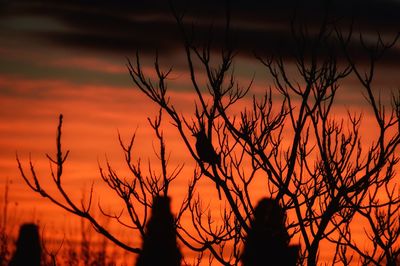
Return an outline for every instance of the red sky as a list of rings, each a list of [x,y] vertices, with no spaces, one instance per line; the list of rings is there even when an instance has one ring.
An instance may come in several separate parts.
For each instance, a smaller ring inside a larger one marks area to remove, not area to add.
[[[126,57],[131,58],[137,49],[141,51],[145,66],[150,70],[155,49],[159,49],[163,66],[174,66],[172,86],[169,95],[181,112],[189,116],[194,113],[194,93],[191,88],[177,37],[176,30],[170,30],[174,26],[163,5],[153,6],[128,4],[132,13],[116,5],[111,8],[103,2],[92,9],[88,5],[70,4],[66,0],[60,7],[45,1],[13,1],[1,3],[0,16],[0,184],[2,189],[7,179],[11,181],[9,198],[13,202],[18,202],[18,222],[38,220],[44,225],[62,223],[67,215],[61,210],[45,202],[27,188],[19,174],[15,157],[17,152],[27,168],[30,155],[44,183],[49,176],[49,166],[45,153],[55,154],[55,137],[58,114],[64,114],[63,147],[72,151],[67,162],[64,180],[66,187],[79,202],[83,190],[87,190],[94,181],[97,195],[108,195],[100,181],[98,163],[104,165],[107,158],[122,173],[126,172],[117,137],[118,131],[126,139],[136,131],[137,157],[154,160],[153,147],[157,144],[146,117],[155,117],[157,107],[133,85],[126,68]],[[239,53],[234,67],[238,77],[245,84],[255,75],[255,82],[251,93],[258,94],[271,84],[261,64],[251,56],[253,48],[263,54],[268,53],[281,44],[273,38],[280,38],[290,49],[285,24],[287,15],[278,5],[274,16],[264,20],[263,13],[249,5],[244,9],[233,9],[238,19],[232,23],[237,29],[237,36],[250,37],[246,41],[236,38]],[[394,11],[372,1],[359,8],[360,28],[372,33],[379,28],[389,39],[399,28],[399,19],[392,15]],[[400,87],[399,64],[400,44],[396,44],[391,55],[380,64],[377,83],[382,89],[382,97],[388,96],[387,92]],[[172,127],[165,122],[165,133],[172,166],[185,162],[185,173],[191,173],[194,163]],[[338,115],[346,108],[357,111],[363,110],[365,102],[358,89],[352,86],[354,79],[350,78],[340,93]],[[216,18],[208,20],[204,14],[208,10],[218,11],[222,8],[207,2],[206,8],[193,13],[194,20],[200,26],[212,20],[217,26],[220,21]],[[186,188],[188,177],[183,175],[175,183],[175,193],[182,194]],[[116,206],[111,197],[101,196],[105,206]],[[370,9],[380,5],[383,10],[374,12]],[[349,13],[347,6],[342,6],[343,15]],[[283,55],[291,50],[283,48]],[[174,201],[179,205],[179,195]],[[287,55],[289,66],[291,61]],[[365,123],[368,128],[368,118]]]

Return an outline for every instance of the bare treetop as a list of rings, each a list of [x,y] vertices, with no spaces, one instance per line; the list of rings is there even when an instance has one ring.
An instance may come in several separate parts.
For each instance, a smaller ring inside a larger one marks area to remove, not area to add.
[[[130,218],[129,224],[124,223],[118,214],[106,214],[132,230],[132,235],[144,237],[149,229],[145,226],[151,219],[149,215],[153,198],[163,196],[174,197],[169,189],[180,176],[183,165],[173,166],[168,164],[167,148],[162,129],[162,122],[170,121],[191,158],[196,164],[180,208],[175,215],[174,226],[179,243],[198,253],[198,263],[208,258],[210,265],[214,262],[224,265],[239,265],[242,258],[245,240],[251,238],[261,218],[264,230],[269,223],[276,233],[281,233],[282,249],[288,248],[289,242],[299,246],[298,265],[316,265],[320,262],[321,245],[328,246],[332,249],[331,263],[349,264],[358,261],[363,264],[380,265],[396,265],[400,255],[400,199],[397,172],[399,159],[400,129],[400,89],[392,90],[391,104],[383,103],[374,82],[379,60],[397,43],[398,35],[388,42],[378,34],[372,47],[363,36],[357,39],[368,59],[360,62],[352,50],[355,37],[351,23],[347,28],[330,16],[325,16],[312,32],[297,16],[289,23],[294,44],[292,62],[278,52],[271,56],[257,55],[258,62],[273,80],[266,85],[263,97],[252,96],[252,82],[244,84],[235,76],[234,65],[236,53],[232,48],[230,26],[233,19],[227,8],[222,47],[213,48],[212,37],[201,44],[195,43],[196,28],[186,24],[185,16],[173,8],[173,14],[182,37],[183,47],[194,103],[191,115],[184,114],[173,105],[169,92],[170,78],[173,68],[162,69],[157,53],[154,58],[155,79],[146,75],[139,50],[134,58],[128,60],[127,68],[135,86],[160,109],[155,119],[149,120],[159,145],[158,156],[161,173],[144,176],[144,167],[140,161],[133,161],[135,135],[126,144],[120,137],[120,142],[131,177],[120,177],[109,163],[100,169],[102,180],[124,201],[124,207]],[[19,168],[22,176],[30,188],[67,211],[90,221],[96,230],[127,251],[141,254],[141,248],[124,243],[115,237],[91,215],[89,203],[76,204],[62,188],[63,166],[68,154],[61,149],[62,116],[60,116],[56,143],[58,152],[55,157],[48,156],[50,163],[57,168],[50,174],[63,201],[47,193],[40,183],[32,163],[29,177],[18,158]],[[377,132],[371,137],[370,132],[361,130],[364,115],[349,108],[347,115],[339,117],[334,114],[339,93],[345,93],[341,85],[350,78],[356,79],[360,100],[365,102],[371,131]],[[209,198],[198,191],[200,181],[205,180],[216,187],[220,199]],[[257,200],[251,188],[254,184],[262,184],[264,197],[273,198],[274,205],[270,201],[262,202],[256,207]],[[230,109],[240,107],[241,101],[248,96],[252,99],[251,106],[238,113],[232,113]],[[207,208],[208,202],[222,200],[218,217]],[[365,237],[359,240],[354,236],[361,220]],[[362,143],[365,134],[374,139],[368,144]],[[289,65],[295,66],[295,73],[288,70]],[[206,82],[200,82],[200,75],[206,78]],[[371,249],[364,249],[366,243],[370,243]]]

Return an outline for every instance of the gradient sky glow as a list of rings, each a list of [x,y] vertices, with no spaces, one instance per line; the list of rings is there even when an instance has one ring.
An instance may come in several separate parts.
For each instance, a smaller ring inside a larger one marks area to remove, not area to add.
[[[79,202],[83,190],[88,191],[91,183],[95,181],[96,194],[105,206],[115,208],[118,204],[100,181],[98,163],[105,165],[106,158],[122,173],[126,173],[117,137],[118,131],[126,139],[136,131],[137,158],[155,160],[153,148],[156,144],[153,131],[148,125],[147,117],[154,117],[158,108],[133,86],[126,68],[126,58],[131,58],[137,50],[141,53],[144,65],[150,73],[156,51],[160,52],[161,64],[166,67],[174,66],[169,94],[181,113],[189,115],[194,113],[194,97],[183,60],[181,39],[165,0],[141,1],[82,1],[18,0],[0,2],[0,196],[7,179],[11,181],[9,198],[11,202],[18,202],[17,213],[19,222],[39,220],[41,224],[50,227],[65,226],[65,220],[71,218],[61,210],[42,200],[28,189],[19,174],[15,157],[17,152],[26,167],[30,156],[43,180],[49,177],[49,166],[45,154],[54,154],[57,119],[60,113],[64,114],[63,146],[71,151],[64,178],[66,188]],[[290,53],[293,46],[288,29],[288,20],[293,12],[286,7],[294,5],[292,0],[274,2],[278,1],[238,1],[232,1],[232,42],[238,53],[235,69],[239,79],[245,84],[255,76],[255,81],[252,93],[259,94],[270,84],[267,75],[259,62],[252,57],[253,53],[264,55],[273,53],[277,49],[290,62]],[[355,14],[356,28],[371,35],[381,31],[383,37],[389,39],[400,31],[400,1],[336,1],[335,9],[347,22]],[[177,5],[188,10],[187,20],[194,22],[201,37],[213,22],[216,38],[216,48],[220,45],[219,34],[223,27],[224,6],[211,1],[205,1],[200,7],[198,3],[185,4],[176,0]],[[400,88],[400,42],[379,65],[377,76],[384,100],[388,91]],[[167,150],[172,151],[171,166],[185,162],[185,172],[190,174],[195,161],[189,159],[189,153],[179,141],[178,136],[166,120],[164,130],[167,141]],[[346,107],[362,112],[364,103],[358,89],[353,87],[354,77],[348,81],[338,98],[343,108],[338,111],[338,116]],[[318,21],[318,1],[307,1],[303,8],[311,27]],[[177,196],[172,205],[177,206],[185,191],[188,179],[183,177],[175,181],[174,189]],[[360,47],[356,43],[352,48],[361,62],[365,59]],[[262,195],[260,191],[255,191],[255,201]],[[211,184],[205,181],[202,185],[206,188]]]

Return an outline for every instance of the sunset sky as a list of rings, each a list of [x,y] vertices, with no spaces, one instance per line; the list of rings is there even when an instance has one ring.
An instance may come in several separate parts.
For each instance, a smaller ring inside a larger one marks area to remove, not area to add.
[[[64,177],[65,185],[79,203],[84,191],[88,191],[93,181],[100,195],[103,188],[99,175],[98,164],[104,165],[107,158],[116,169],[124,173],[123,155],[118,144],[118,131],[126,140],[136,131],[136,155],[146,161],[154,156],[153,147],[157,144],[146,117],[155,117],[158,108],[134,86],[126,69],[127,58],[132,58],[139,50],[145,67],[151,69],[155,54],[159,52],[161,65],[167,68],[173,66],[172,79],[169,94],[181,113],[189,115],[194,114],[194,92],[190,84],[183,53],[181,37],[168,5],[168,1],[158,0],[132,1],[0,0],[0,189],[2,194],[7,179],[11,182],[9,196],[11,203],[18,203],[17,210],[18,222],[39,221],[49,227],[67,226],[64,217],[69,217],[66,213],[43,200],[29,190],[19,175],[16,159],[17,153],[27,169],[30,155],[44,184],[49,177],[49,164],[45,154],[55,154],[55,138],[58,115],[64,114],[63,147],[71,151]],[[255,77],[254,85],[250,95],[260,93],[271,84],[263,66],[254,57],[254,53],[263,56],[279,52],[290,64],[293,45],[289,28],[289,20],[293,14],[294,0],[270,1],[245,1],[233,0],[231,4],[232,28],[232,47],[237,50],[235,71],[244,84]],[[400,29],[400,1],[343,1],[335,1],[333,12],[347,22],[354,18],[356,30],[362,31],[369,38],[378,32],[389,41]],[[185,10],[188,24],[193,22],[200,37],[208,32],[212,23],[216,49],[220,48],[220,37],[223,32],[225,9],[223,1],[173,1],[180,10]],[[400,88],[400,41],[380,63],[377,79],[384,92]],[[167,148],[172,151],[171,166],[186,161],[185,167],[191,170],[195,163],[180,142],[176,133],[167,121],[165,125]],[[314,0],[300,6],[301,14],[306,17],[311,28],[318,22],[321,15],[321,1]],[[357,89],[348,88],[341,92],[339,99],[345,108],[357,106],[362,109],[363,98]],[[183,194],[188,181],[183,178],[176,181],[175,193]],[[355,43],[353,47],[354,55],[362,61],[365,57],[360,46]],[[107,196],[100,199],[104,206],[115,206],[113,199]]]

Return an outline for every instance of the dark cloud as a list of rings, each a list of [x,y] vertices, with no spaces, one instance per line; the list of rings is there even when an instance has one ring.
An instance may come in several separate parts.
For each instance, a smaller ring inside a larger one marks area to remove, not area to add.
[[[69,47],[118,53],[124,55],[129,55],[137,49],[143,52],[153,53],[157,50],[162,53],[173,53],[181,44],[181,36],[171,13],[168,0],[128,1],[82,1],[18,0],[20,1],[2,1],[0,12],[0,22],[11,18],[17,22],[19,18],[30,17],[35,24],[34,18],[48,18],[60,27],[51,28],[19,29],[18,35]],[[296,11],[298,22],[306,23],[311,32],[318,27],[325,13],[325,1],[315,0],[302,1],[288,0],[276,1],[232,0],[230,4],[232,28],[230,34],[231,45],[241,53],[249,55],[254,53],[267,54],[279,52],[284,55],[289,55],[293,50],[293,40],[289,25]],[[393,1],[341,1],[332,1],[329,11],[330,18],[341,18],[341,25],[348,25],[354,20],[355,29],[366,34],[379,32],[384,36],[393,37],[400,29],[400,3]],[[215,47],[221,47],[224,40],[225,15],[226,11],[225,1],[192,1],[176,0],[172,2],[178,11],[185,12],[185,19],[188,29],[193,26],[197,43],[202,43],[211,36]],[[11,32],[7,25],[0,29],[3,35]],[[389,58],[399,58],[399,52],[394,50]],[[359,47],[354,43],[353,50],[358,51]]]

